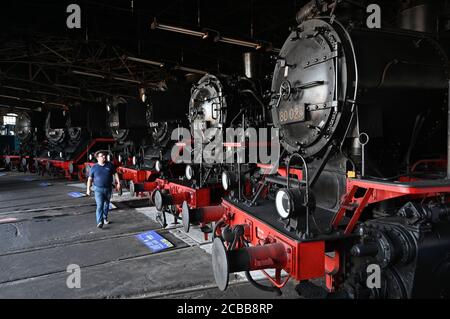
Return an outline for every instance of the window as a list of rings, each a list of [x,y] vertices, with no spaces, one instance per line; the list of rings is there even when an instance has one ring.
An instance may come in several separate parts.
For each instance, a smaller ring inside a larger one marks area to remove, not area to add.
[[[16,123],[16,117],[14,116],[3,116],[3,124],[6,125],[15,125]]]

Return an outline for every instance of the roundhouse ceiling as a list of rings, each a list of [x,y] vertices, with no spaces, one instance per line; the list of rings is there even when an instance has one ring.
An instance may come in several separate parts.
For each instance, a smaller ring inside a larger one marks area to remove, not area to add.
[[[251,0],[166,0],[162,1],[148,0],[37,0],[33,1],[9,0],[2,2],[0,29],[0,107],[35,108],[44,105],[51,107],[68,106],[76,101],[97,100],[112,95],[137,96],[139,87],[158,88],[165,79],[175,76],[180,77],[187,72],[176,71],[176,66],[183,66],[211,72],[236,73],[241,71],[242,53],[253,49],[226,44],[161,30],[152,30],[150,26],[153,21],[199,31],[206,29],[214,30],[224,36],[250,41],[264,41],[280,48],[287,37],[289,27],[295,25],[295,13],[307,0],[275,0],[271,1]],[[81,9],[81,29],[68,29],[66,25],[66,8],[71,3],[77,3]],[[164,67],[140,63],[125,58],[136,57],[163,63]]]

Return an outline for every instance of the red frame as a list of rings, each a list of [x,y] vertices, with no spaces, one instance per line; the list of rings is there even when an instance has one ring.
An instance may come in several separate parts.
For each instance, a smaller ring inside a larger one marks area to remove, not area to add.
[[[80,162],[86,155],[92,147],[99,143],[113,143],[115,142],[113,138],[96,138],[91,140],[87,147],[82,149],[84,150],[78,154],[73,160],[66,160],[68,161],[61,160],[57,160],[46,158],[38,158],[40,157],[35,158],[43,168],[48,164],[46,163],[51,163],[53,167],[55,167],[63,171],[65,176],[68,180],[72,180],[73,176],[77,176],[81,180],[85,180],[80,171],[84,168],[86,163],[81,164]],[[69,169],[70,165],[73,165],[74,170],[71,174]]]
[[[155,182],[156,182],[157,186],[155,189],[164,190],[168,191],[170,195],[174,198],[186,200],[190,208],[198,208],[203,207],[210,206],[215,203],[211,203],[211,191],[210,187],[197,189],[187,186],[179,184],[175,182],[163,179],[157,178]],[[181,203],[177,203],[177,208],[178,212],[181,211]]]
[[[269,244],[280,243],[284,246],[287,260],[283,268],[289,275],[287,279],[282,282],[281,275],[281,268],[276,269],[276,277],[272,278],[264,271],[265,276],[276,286],[280,288],[286,284],[289,278],[293,278],[299,281],[323,277],[325,274],[325,241],[319,241],[301,242],[286,236],[274,228],[237,207],[228,201],[224,200],[221,205],[226,211],[222,219],[228,226],[244,225],[245,232],[244,238],[254,246],[264,246]],[[274,210],[273,214],[278,214]]]
[[[407,196],[417,198],[435,197],[443,193],[450,193],[450,186],[426,186],[414,185],[414,180],[405,178],[401,178],[404,183],[395,184],[391,182],[381,182],[369,180],[357,179],[347,179],[346,187],[347,192],[342,199],[340,208],[332,222],[332,226],[336,229],[342,220],[345,214],[349,210],[355,210],[344,232],[346,235],[352,232],[364,209],[370,204],[383,201],[390,199]],[[366,189],[365,193],[362,197],[356,198],[355,195],[358,189]]]
[[[152,179],[155,179],[153,178],[159,174],[155,171],[147,170],[141,170],[129,168],[121,166],[119,166],[116,170],[120,175],[123,180],[133,181],[133,183],[137,184],[141,184]]]

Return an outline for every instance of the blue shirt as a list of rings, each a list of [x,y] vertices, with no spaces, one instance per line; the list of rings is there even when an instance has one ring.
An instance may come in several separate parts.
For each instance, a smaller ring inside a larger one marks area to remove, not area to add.
[[[109,162],[107,162],[102,166],[98,164],[98,163],[93,166],[90,171],[90,177],[92,177],[94,182],[94,186],[99,187],[108,188],[112,188],[113,176],[116,172],[115,168],[113,164]]]

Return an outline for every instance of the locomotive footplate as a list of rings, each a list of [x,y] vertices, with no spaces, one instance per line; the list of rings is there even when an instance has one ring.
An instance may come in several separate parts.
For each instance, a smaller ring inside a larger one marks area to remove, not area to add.
[[[154,179],[158,174],[156,171],[150,170],[142,170],[131,168],[121,166],[117,168],[117,172],[122,175],[121,176],[123,180],[128,180],[132,181],[136,184],[140,184]]]
[[[3,159],[4,164],[5,168],[9,170],[13,168],[14,167],[19,167],[21,156],[17,155],[2,155],[1,157],[0,155],[0,159]]]
[[[316,234],[306,238],[295,232],[284,228],[283,224],[279,222],[275,205],[267,200],[263,201],[257,206],[251,207],[225,199],[217,209],[224,212],[223,217],[217,221],[214,234],[213,253],[212,257],[215,280],[221,290],[225,290],[228,285],[228,274],[236,272],[258,270],[262,271],[276,289],[282,288],[290,278],[300,281],[323,277],[336,272],[339,266],[339,254],[328,247],[328,243],[349,237],[340,232],[336,232],[328,234]],[[328,212],[318,212],[316,218],[317,225],[324,227],[330,224],[333,214]],[[276,269],[274,278],[265,271],[269,269]],[[282,269],[289,275],[283,279],[281,273]]]
[[[36,158],[35,160],[37,161],[35,165],[40,165],[43,169],[44,167],[44,172],[46,172],[49,174],[55,175],[63,173],[65,177],[69,180],[73,179],[72,178],[72,173],[73,175],[74,171],[73,161],[68,161],[51,159],[47,158]]]
[[[158,212],[160,221],[164,228],[166,225],[166,218],[165,213],[168,212],[174,216],[174,222],[175,224],[184,210],[197,209],[219,204],[224,192],[221,185],[214,184],[207,187],[199,188],[195,187],[190,181],[178,180],[169,180],[158,178],[155,182],[157,186],[155,190],[151,193],[150,200],[150,206],[154,205]],[[211,229],[206,224],[202,223],[202,228],[201,228],[205,235],[205,239],[207,239],[207,234],[211,232]]]
[[[260,200],[258,206],[251,206],[233,201],[224,200],[227,206],[233,206],[237,208],[240,214],[245,214],[271,228],[279,234],[296,241],[302,242],[317,241],[332,241],[350,237],[338,231],[336,232],[331,232],[331,223],[334,213],[317,208],[314,216],[317,226],[317,228],[312,222],[311,229],[312,237],[308,238],[304,238],[301,234],[293,230],[286,228],[278,214],[275,205],[273,201],[265,200]],[[299,229],[305,229],[306,225],[305,218],[299,219],[300,225]],[[344,221],[349,221],[349,218],[344,216]]]
[[[370,204],[401,197],[420,198],[434,197],[440,194],[446,194],[450,193],[450,181],[445,179],[433,180],[411,180],[406,178],[398,181],[378,181],[362,179],[355,179],[349,178],[346,183],[347,191],[342,200],[340,208],[333,218],[332,225],[334,229],[338,229],[342,224],[346,225],[345,234],[350,234],[353,230],[361,215],[364,209]],[[342,223],[344,216],[349,211],[353,211],[350,221]],[[356,198],[357,190],[365,190],[363,196]]]
[[[157,210],[161,211],[170,206],[177,206],[177,213],[181,212],[181,205],[186,201],[190,208],[196,208],[219,204],[220,200],[223,195],[223,190],[220,184],[208,185],[208,187],[198,188],[191,184],[192,182],[181,180],[168,180],[159,178],[155,181],[157,185],[156,190],[152,193],[151,198],[157,209]]]
[[[388,191],[392,191],[400,193],[411,194],[435,193],[439,193],[443,192],[447,193],[450,192],[450,180],[444,179],[433,180],[429,179],[425,180],[397,181],[381,181],[365,179],[349,179],[349,186],[355,185],[359,185],[361,187],[368,187],[379,188]]]

